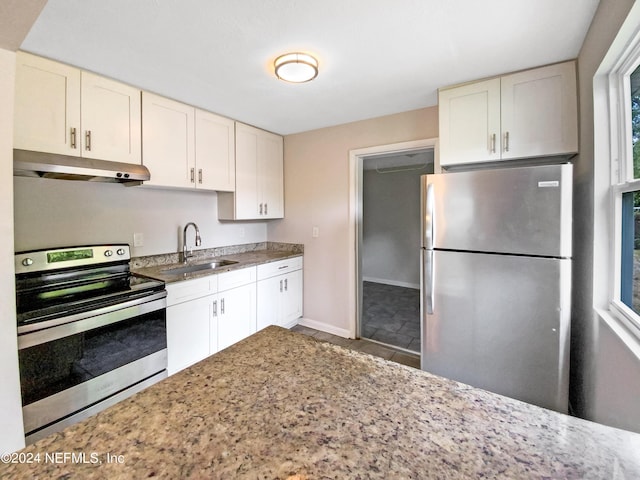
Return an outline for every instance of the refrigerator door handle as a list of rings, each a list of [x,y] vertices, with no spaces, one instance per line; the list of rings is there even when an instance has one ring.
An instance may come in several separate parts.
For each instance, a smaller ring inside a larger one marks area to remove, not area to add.
[[[434,297],[435,289],[434,266],[434,252],[430,250],[426,250],[422,253],[424,254],[423,277],[423,285],[424,289],[423,293],[424,297],[425,313],[431,316],[434,312]]]
[[[424,224],[424,234],[425,248],[430,249],[434,248],[435,234],[434,202],[435,201],[434,197],[435,195],[434,191],[435,187],[433,183],[427,183],[426,190]]]

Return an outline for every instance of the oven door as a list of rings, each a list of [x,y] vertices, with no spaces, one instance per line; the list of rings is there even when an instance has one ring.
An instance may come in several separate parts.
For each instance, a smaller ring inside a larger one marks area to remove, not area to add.
[[[48,328],[21,333],[19,328],[18,344],[24,424],[27,435],[44,428],[48,434],[61,428],[45,428],[73,416],[73,423],[98,411],[94,405],[101,404],[103,408],[116,401],[104,403],[109,397],[126,398],[123,391],[130,391],[129,395],[140,389],[135,386],[143,384],[148,386],[150,378],[166,378],[167,357],[166,346],[166,292],[162,291],[142,299],[138,299],[92,312],[84,312],[80,317],[73,315],[45,322]],[[78,413],[93,406],[83,417]]]

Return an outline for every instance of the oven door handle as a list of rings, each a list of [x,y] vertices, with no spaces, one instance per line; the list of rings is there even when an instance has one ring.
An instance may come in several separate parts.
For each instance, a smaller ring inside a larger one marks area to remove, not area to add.
[[[154,295],[145,297],[144,301],[140,299],[106,307],[89,312],[55,319],[50,321],[18,328],[18,349],[20,350],[108,325],[166,308],[166,291]],[[26,327],[39,328],[35,331],[20,332]],[[46,328],[41,328],[46,324]]]

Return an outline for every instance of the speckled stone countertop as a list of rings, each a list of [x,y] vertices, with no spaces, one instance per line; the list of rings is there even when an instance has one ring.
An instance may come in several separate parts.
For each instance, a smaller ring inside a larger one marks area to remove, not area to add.
[[[519,479],[640,479],[640,435],[591,423],[437,377],[421,371],[275,327],[270,327],[82,422],[42,440],[19,452],[25,456],[61,452],[84,454],[86,462],[53,462],[0,464],[1,478],[83,478],[138,479],[142,478],[273,479],[470,479],[482,478]]]
[[[168,283],[197,278],[266,263],[285,259],[303,254],[303,245],[269,242],[246,244],[208,249],[196,250],[185,265],[181,260],[181,254],[173,253],[133,258],[131,262],[131,271],[137,274],[161,280]],[[238,263],[217,268],[187,273],[173,274],[167,270],[186,266],[204,264],[217,260],[230,260]]]

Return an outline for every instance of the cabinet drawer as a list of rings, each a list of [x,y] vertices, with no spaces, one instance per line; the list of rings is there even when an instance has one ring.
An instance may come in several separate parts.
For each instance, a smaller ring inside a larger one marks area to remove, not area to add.
[[[260,265],[257,266],[257,279],[260,280],[274,276],[301,269],[303,265],[303,256],[297,256],[287,259],[278,261]]]
[[[218,274],[218,283],[217,285],[218,291],[223,291],[245,285],[256,281],[256,267],[249,267],[244,269],[234,270]]]
[[[217,292],[217,275],[212,275],[206,277],[172,283],[166,285],[167,295],[167,306],[173,305],[198,298]]]

